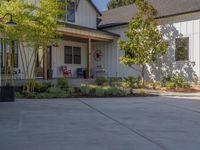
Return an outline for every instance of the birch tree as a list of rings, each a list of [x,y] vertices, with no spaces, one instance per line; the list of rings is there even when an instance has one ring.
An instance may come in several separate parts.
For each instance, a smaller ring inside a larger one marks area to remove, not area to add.
[[[22,63],[23,70],[25,79],[35,79],[35,75],[36,57],[38,52],[40,48],[46,49],[49,44],[58,40],[60,35],[56,30],[60,25],[58,22],[58,17],[66,13],[62,8],[68,3],[55,0],[42,0],[37,3],[33,3],[28,1],[18,0],[6,1],[2,0],[0,7],[0,16],[4,16],[6,14],[12,15],[13,20],[17,23],[17,27],[10,27],[5,24],[5,22],[9,21],[9,15],[4,18],[4,23],[2,23],[0,25],[3,29],[1,32],[4,36],[10,40],[17,41],[19,46],[20,56]],[[35,49],[34,50],[31,55],[31,57],[28,61],[27,54],[27,47],[31,47]],[[29,92],[32,89],[31,86],[35,86],[30,84],[27,88]]]

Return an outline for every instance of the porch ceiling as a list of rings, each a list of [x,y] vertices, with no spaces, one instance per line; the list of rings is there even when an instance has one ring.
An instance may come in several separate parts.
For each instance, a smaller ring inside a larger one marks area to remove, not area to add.
[[[100,41],[111,42],[115,39],[119,37],[119,35],[105,31],[93,29],[92,28],[88,28],[80,26],[68,24],[67,24],[63,27],[61,27],[56,30],[59,32],[60,32],[64,35],[64,39],[67,40],[72,40],[76,41],[87,42],[89,38],[90,39],[94,41]]]

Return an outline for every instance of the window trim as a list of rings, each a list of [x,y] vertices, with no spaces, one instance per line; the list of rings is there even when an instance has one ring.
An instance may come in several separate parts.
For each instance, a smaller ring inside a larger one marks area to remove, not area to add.
[[[67,7],[67,11],[66,18],[67,22],[74,23],[75,23],[76,19],[76,7],[75,2],[71,2],[71,4],[68,4]],[[67,15],[70,13],[67,13],[71,10],[72,11],[73,10],[74,12],[74,16],[73,20],[68,19],[71,18]],[[72,5],[73,3],[73,7]],[[73,8],[73,9],[72,9],[72,8]]]
[[[82,63],[82,47],[78,46],[64,46],[64,64],[73,65],[81,65]],[[65,50],[66,47],[70,47],[72,51],[72,56],[71,54],[72,59],[71,63],[67,63],[66,60],[66,59],[65,55],[66,57]],[[75,58],[74,51],[75,48],[79,48],[80,50],[80,63],[75,63],[75,59],[74,61]]]

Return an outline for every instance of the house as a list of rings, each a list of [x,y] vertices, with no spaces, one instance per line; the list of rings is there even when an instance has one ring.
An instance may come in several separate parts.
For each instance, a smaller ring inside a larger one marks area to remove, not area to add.
[[[87,69],[90,77],[102,76],[111,77],[139,76],[139,73],[132,69],[121,64],[119,60],[120,56],[124,55],[124,52],[120,50],[118,43],[119,39],[126,39],[124,32],[127,30],[129,21],[133,18],[136,12],[136,7],[133,5],[126,6],[103,12],[100,12],[96,7],[91,0],[79,0],[70,7],[67,8],[68,12],[65,17],[64,26],[57,30],[63,34],[62,39],[57,43],[52,43],[47,49],[43,62],[37,64],[37,69],[41,70],[35,75],[39,78],[43,78],[47,79],[47,70],[52,69],[53,71],[53,78],[58,78],[63,77],[62,66],[67,67],[71,72],[69,76],[76,78],[77,74],[76,72],[78,68]],[[159,59],[157,64],[152,64],[147,66],[146,78],[153,80],[160,80],[163,76],[170,75],[177,73],[185,75],[188,79],[192,79],[195,77],[200,77],[200,5],[199,0],[148,0],[158,10],[159,14],[157,18],[159,23],[159,28],[164,34],[166,40],[169,44],[169,50],[167,55],[161,59]],[[15,58],[15,67],[22,70],[19,78],[23,78],[22,62],[21,62],[16,45]],[[31,56],[32,51],[27,49],[27,56]],[[43,55],[41,50],[38,56],[39,60]],[[1,60],[3,60],[3,53],[1,50]],[[4,65],[3,61],[1,61],[1,67],[5,66]]]

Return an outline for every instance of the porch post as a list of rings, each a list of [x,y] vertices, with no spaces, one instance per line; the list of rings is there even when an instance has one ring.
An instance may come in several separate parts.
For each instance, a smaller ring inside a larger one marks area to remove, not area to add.
[[[45,48],[44,47],[43,52],[44,50],[43,59],[44,73],[44,80],[47,80],[47,48]]]
[[[91,40],[89,37],[88,42],[88,52],[87,65],[88,73],[89,79],[91,77],[92,73],[92,49],[91,44]]]

